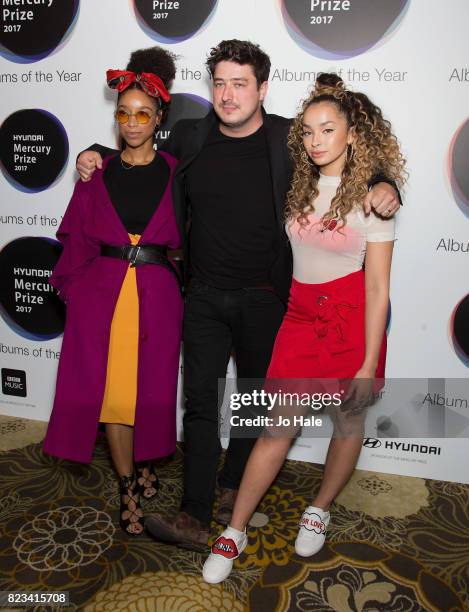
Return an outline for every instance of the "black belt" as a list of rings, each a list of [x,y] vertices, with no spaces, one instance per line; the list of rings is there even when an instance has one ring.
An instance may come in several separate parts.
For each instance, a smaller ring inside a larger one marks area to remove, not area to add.
[[[154,264],[163,266],[171,272],[175,277],[182,293],[183,289],[181,278],[167,256],[167,246],[150,244],[148,245],[132,245],[128,244],[119,247],[108,245],[101,245],[101,256],[110,257],[130,261],[132,267],[148,264]]]

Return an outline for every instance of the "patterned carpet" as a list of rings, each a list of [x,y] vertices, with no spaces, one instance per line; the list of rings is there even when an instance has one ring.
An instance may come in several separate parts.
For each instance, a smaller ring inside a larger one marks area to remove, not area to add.
[[[326,546],[314,558],[302,559],[292,552],[299,518],[319,484],[322,471],[318,465],[289,461],[265,497],[248,530],[249,544],[228,581],[221,586],[206,585],[200,577],[204,556],[157,543],[146,536],[130,539],[118,527],[118,500],[116,485],[105,441],[98,440],[93,463],[87,466],[54,460],[41,452],[44,423],[9,417],[0,417],[0,590],[69,591],[71,604],[68,610],[150,612],[249,610],[256,612],[290,611],[387,612],[469,611],[469,486],[358,470],[332,509],[332,518]],[[147,513],[157,509],[174,513],[181,495],[181,451],[171,460],[158,463],[162,488],[158,496],[144,507]],[[221,527],[213,523],[213,534],[219,534]],[[44,606],[23,609],[45,610]]]

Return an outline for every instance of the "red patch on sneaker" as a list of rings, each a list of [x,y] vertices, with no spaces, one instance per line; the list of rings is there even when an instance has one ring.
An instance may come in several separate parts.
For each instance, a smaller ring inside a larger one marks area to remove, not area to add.
[[[223,556],[228,559],[234,559],[239,556],[238,550],[236,545],[234,541],[221,536],[215,542],[212,547],[211,552],[214,554],[219,554]]]
[[[313,531],[318,535],[326,532],[326,527],[320,516],[316,513],[304,512],[299,525],[303,527],[309,531]]]

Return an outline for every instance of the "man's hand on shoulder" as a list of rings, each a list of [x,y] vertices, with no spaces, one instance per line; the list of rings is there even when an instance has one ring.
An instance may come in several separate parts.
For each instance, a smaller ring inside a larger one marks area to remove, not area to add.
[[[398,193],[392,185],[384,182],[380,182],[373,186],[366,196],[363,206],[365,214],[369,214],[373,208],[375,213],[386,218],[392,217],[396,213],[400,206]]]
[[[96,168],[102,169],[102,159],[101,155],[97,152],[92,150],[86,150],[80,154],[77,160],[76,167],[78,174],[79,172],[80,177],[83,182],[88,182],[91,178]]]

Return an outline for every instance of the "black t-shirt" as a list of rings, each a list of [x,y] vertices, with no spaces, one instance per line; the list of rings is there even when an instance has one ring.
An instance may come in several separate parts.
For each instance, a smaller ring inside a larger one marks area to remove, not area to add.
[[[269,283],[269,271],[274,257],[275,215],[272,187],[265,132],[263,127],[248,137],[235,138],[222,135],[217,124],[209,135],[201,151],[186,172],[187,188],[192,210],[192,218],[190,236],[190,256],[191,272],[195,277],[209,285],[223,289],[234,289]]]
[[[110,196],[111,201],[127,232],[131,234],[142,234],[158,206],[166,188],[171,173],[168,165],[162,156],[157,154],[153,160],[147,165],[138,165],[128,168],[126,163],[122,164],[120,154],[109,161],[103,175],[104,182]]]

